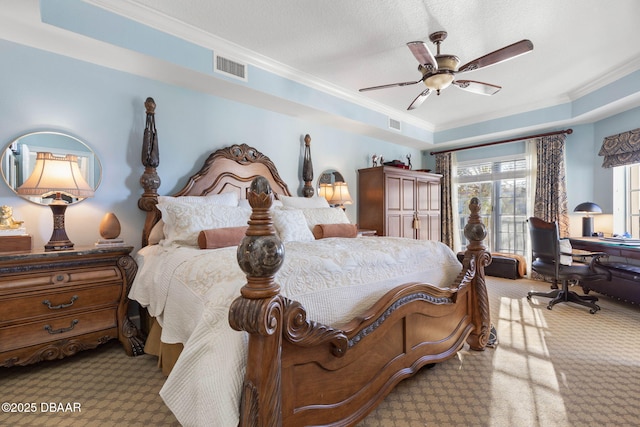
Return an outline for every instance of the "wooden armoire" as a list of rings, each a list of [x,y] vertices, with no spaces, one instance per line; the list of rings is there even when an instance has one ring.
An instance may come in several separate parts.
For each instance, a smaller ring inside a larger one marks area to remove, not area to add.
[[[382,236],[406,237],[415,239],[440,241],[441,237],[440,228],[440,221],[441,175],[399,168],[392,166],[380,166],[358,170],[358,226],[362,229],[372,229]]]

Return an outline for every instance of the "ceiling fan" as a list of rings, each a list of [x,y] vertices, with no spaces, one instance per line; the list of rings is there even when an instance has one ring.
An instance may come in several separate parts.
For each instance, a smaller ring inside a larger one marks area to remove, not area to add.
[[[407,109],[412,110],[418,108],[433,90],[439,95],[440,91],[448,87],[452,84],[460,88],[477,94],[492,95],[500,90],[501,86],[470,80],[455,80],[456,74],[475,70],[499,63],[526,53],[533,50],[533,43],[529,40],[525,39],[482,56],[459,67],[460,61],[456,55],[440,54],[440,45],[447,37],[447,31],[439,31],[431,34],[429,38],[437,47],[437,53],[434,57],[425,42],[419,41],[414,41],[406,44],[419,63],[418,69],[422,74],[422,79],[415,81],[410,81],[363,88],[359,90],[360,92],[400,86],[406,86],[423,82],[427,88],[416,97]]]

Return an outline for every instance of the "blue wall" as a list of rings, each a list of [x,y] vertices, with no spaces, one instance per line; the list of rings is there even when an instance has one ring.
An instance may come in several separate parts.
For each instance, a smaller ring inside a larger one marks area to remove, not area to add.
[[[3,99],[0,105],[0,144],[5,145],[22,134],[38,130],[54,130],[68,133],[86,142],[99,155],[103,168],[102,182],[94,197],[66,209],[66,228],[70,239],[77,245],[91,245],[97,240],[99,223],[105,212],[115,212],[123,226],[122,236],[131,244],[138,246],[144,215],[137,207],[137,200],[142,192],[138,181],[143,169],[140,160],[140,150],[145,121],[144,101],[149,95],[157,101],[156,122],[159,134],[161,161],[158,169],[162,180],[160,194],[169,194],[180,189],[186,178],[197,171],[212,150],[237,143],[246,143],[260,149],[273,160],[293,193],[298,193],[301,186],[301,161],[304,147],[303,138],[308,133],[312,138],[311,148],[315,180],[324,169],[338,169],[343,175],[356,197],[357,169],[371,166],[371,154],[381,154],[388,159],[403,159],[409,152],[414,160],[420,158],[419,150],[356,134],[186,89],[47,52],[0,40],[0,53],[6,66],[0,68],[0,91]],[[37,248],[48,242],[52,229],[51,209],[21,200],[6,185],[0,188],[0,204],[13,206],[15,219],[24,220]],[[347,207],[347,214],[354,223],[357,219],[356,204]]]

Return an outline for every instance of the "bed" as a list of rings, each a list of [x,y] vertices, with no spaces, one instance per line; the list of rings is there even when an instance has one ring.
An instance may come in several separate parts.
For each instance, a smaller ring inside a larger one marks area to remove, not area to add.
[[[476,198],[470,204],[471,214],[464,231],[469,244],[461,265],[453,252],[442,243],[385,237],[342,237],[340,233],[309,237],[300,224],[301,215],[309,233],[323,227],[350,228],[335,207],[314,206],[318,199],[292,197],[271,159],[256,149],[241,143],[212,152],[200,170],[189,178],[183,189],[171,196],[159,196],[158,144],[155,126],[155,104],[151,98],[146,101],[147,120],[141,156],[145,171],[140,181],[144,191],[137,205],[146,213],[141,249],[135,257],[140,267],[129,296],[148,310],[161,331],[154,334],[164,344],[180,346],[160,395],[183,425],[259,426],[356,425],[401,381],[426,366],[451,358],[467,343],[472,350],[484,350],[490,335],[489,309],[483,269],[492,260],[482,244],[485,234]],[[222,232],[228,237],[243,232],[239,243],[219,247],[214,239],[201,239],[204,234]],[[161,228],[162,238],[155,236]]]

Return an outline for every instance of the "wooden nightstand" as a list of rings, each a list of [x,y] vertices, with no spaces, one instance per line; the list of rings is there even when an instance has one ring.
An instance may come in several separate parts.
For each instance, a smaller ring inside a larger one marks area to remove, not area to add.
[[[82,350],[91,349],[112,339],[119,339],[129,357],[143,354],[143,341],[138,335],[138,330],[128,317],[128,291],[137,271],[137,266],[130,254],[132,246],[102,248],[88,247],[66,251],[46,252],[42,251],[14,252],[0,254],[0,366],[26,365],[44,360],[53,360],[72,355]]]

